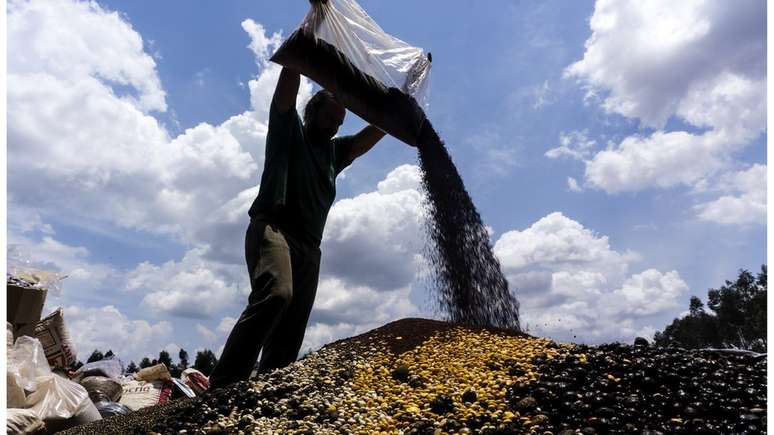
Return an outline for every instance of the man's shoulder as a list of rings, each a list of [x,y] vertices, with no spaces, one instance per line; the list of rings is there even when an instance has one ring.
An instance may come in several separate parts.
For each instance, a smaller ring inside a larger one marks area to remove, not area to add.
[[[297,109],[293,106],[286,110],[282,111],[278,108],[276,106],[274,102],[271,102],[269,109],[269,125],[276,123],[291,123],[291,122],[300,126],[300,118],[298,114]]]
[[[278,110],[273,103],[270,106],[268,128],[266,139],[266,153],[274,152],[275,148],[287,149],[288,146],[303,140],[303,127],[295,106],[283,113]]]

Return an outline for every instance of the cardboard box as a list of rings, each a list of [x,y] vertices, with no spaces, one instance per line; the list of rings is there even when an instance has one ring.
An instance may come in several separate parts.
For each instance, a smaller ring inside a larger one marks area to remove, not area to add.
[[[41,316],[47,293],[46,289],[27,288],[9,284],[7,286],[7,321],[11,323],[13,327],[14,337],[25,335],[34,337],[34,329]]]

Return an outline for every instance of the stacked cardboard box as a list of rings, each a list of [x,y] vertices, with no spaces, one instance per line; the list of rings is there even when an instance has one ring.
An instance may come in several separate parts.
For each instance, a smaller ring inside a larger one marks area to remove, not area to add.
[[[7,283],[7,320],[12,324],[14,337],[25,335],[34,337],[34,332],[36,324],[40,321],[42,311],[46,298],[47,290],[43,289]]]

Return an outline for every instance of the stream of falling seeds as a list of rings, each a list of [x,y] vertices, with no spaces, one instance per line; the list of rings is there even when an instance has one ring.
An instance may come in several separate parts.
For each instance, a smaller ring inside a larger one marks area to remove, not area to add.
[[[423,183],[429,202],[427,230],[433,246],[427,253],[435,275],[434,288],[441,309],[448,317],[450,321],[476,326],[496,327],[520,330],[518,301],[510,292],[499,263],[493,253],[488,234],[456,168],[443,143],[428,120],[424,122],[419,141],[419,157]]]

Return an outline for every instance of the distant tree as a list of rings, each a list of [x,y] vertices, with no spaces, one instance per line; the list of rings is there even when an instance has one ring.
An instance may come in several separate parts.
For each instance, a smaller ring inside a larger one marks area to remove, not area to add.
[[[711,289],[708,294],[708,305],[717,315],[719,327],[719,332],[724,341],[736,346],[746,348],[758,341],[766,339],[766,281],[767,269],[764,264],[757,278],[744,269],[735,282],[726,281],[726,284],[719,289]]]
[[[189,358],[188,354],[185,350],[181,348],[178,355],[179,359],[179,367],[183,370],[187,369],[189,364],[188,359]]]
[[[104,355],[104,357],[103,359],[109,358],[113,356],[115,356],[114,355],[113,351],[109,349]]]
[[[151,367],[153,364],[148,357],[144,357],[141,361],[139,366],[141,369],[144,368]]]
[[[766,324],[767,306],[767,267],[764,263],[757,277],[746,270],[740,270],[736,282],[726,281],[724,286],[717,289],[709,289],[707,306],[713,313],[707,313],[700,299],[694,295],[690,300],[688,316],[675,320],[661,332],[655,334],[654,341],[657,345],[664,346],[674,344],[687,348],[712,347],[734,347],[762,352],[766,352],[767,345]]]
[[[172,367],[172,360],[170,354],[166,350],[162,350],[159,354],[158,363],[163,363],[168,369]]]
[[[87,364],[88,363],[94,362],[102,360],[104,356],[102,352],[96,349],[92,352],[92,353],[87,360]]]
[[[130,361],[130,362],[126,369],[126,373],[136,373],[138,370],[139,372],[139,367],[136,365],[134,361]]]
[[[175,378],[179,378],[182,374],[182,371],[188,368],[188,353],[184,349],[180,349],[178,353],[179,362],[168,367],[170,372],[171,376]]]
[[[212,351],[206,348],[205,350],[197,352],[193,368],[197,369],[205,375],[209,376],[217,363],[218,360]]]
[[[79,360],[78,360],[69,367],[69,369],[74,371],[77,370],[85,364]]]
[[[751,336],[763,340],[758,347],[760,352],[766,352],[767,342],[767,265],[762,265],[761,271],[756,278],[756,284],[758,291],[750,298],[748,313],[750,317],[748,324],[750,328],[748,332]]]
[[[691,296],[689,304],[689,312],[691,316],[698,316],[704,312],[704,308],[703,304],[700,299],[696,296]]]
[[[657,332],[654,336],[654,343],[659,346],[667,346],[672,344],[687,348],[717,347],[721,347],[722,343],[717,333],[717,321],[715,317],[702,311],[696,311],[695,314],[689,314],[682,318],[673,320],[672,324],[668,325],[663,332]]]

